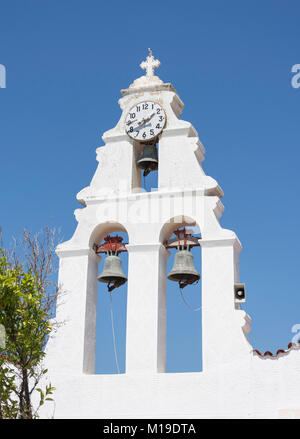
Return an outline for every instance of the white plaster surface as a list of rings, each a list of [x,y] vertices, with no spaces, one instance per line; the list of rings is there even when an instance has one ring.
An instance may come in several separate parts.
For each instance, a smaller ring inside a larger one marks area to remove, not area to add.
[[[57,252],[60,258],[59,283],[65,293],[57,310],[57,320],[66,322],[48,343],[46,361],[50,381],[56,388],[54,418],[270,418],[296,416],[300,407],[300,353],[297,348],[275,358],[262,358],[255,354],[247,338],[250,327],[250,317],[234,303],[233,286],[239,280],[238,257],[241,246],[235,233],[220,226],[219,219],[224,208],[220,200],[224,193],[213,178],[206,176],[201,166],[204,156],[204,149],[192,124],[178,119],[184,106],[172,86],[157,80],[139,78],[123,95],[119,102],[123,111],[117,126],[103,135],[105,146],[97,149],[98,167],[90,185],[82,190],[76,197],[84,207],[75,211],[78,226],[72,238],[58,247]],[[200,228],[202,236],[202,308],[203,371],[198,373],[165,373],[166,327],[166,261],[168,254],[163,244],[180,224],[186,224],[191,220]],[[92,249],[94,243],[99,242],[106,234],[115,231],[127,231],[129,239],[128,250],[129,256],[126,353],[126,373],[118,375],[94,375],[98,258]],[[156,100],[164,107],[167,117],[167,124],[159,142],[159,190],[151,193],[140,193],[140,173],[135,164],[139,147],[125,134],[124,125],[127,110],[137,103],[147,99]],[[50,403],[43,408],[42,417],[53,416],[53,407]]]

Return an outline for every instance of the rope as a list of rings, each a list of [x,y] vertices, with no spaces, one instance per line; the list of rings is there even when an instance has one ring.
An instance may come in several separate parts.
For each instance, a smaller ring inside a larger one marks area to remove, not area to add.
[[[183,295],[182,288],[181,289],[179,285],[180,292],[181,296],[181,297],[186,306],[193,311],[196,311],[194,312],[201,310],[202,308],[202,306],[198,308],[195,308],[191,307],[185,299]]]
[[[118,360],[116,346],[116,342],[114,326],[113,310],[112,305],[112,296],[111,292],[109,292],[110,300],[110,312],[111,316],[112,332],[113,339],[114,353],[117,370],[118,374],[120,374],[120,370]]]

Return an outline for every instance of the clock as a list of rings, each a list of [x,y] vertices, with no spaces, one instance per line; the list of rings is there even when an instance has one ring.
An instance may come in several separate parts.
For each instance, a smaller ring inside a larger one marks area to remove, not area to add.
[[[126,117],[125,124],[126,133],[132,138],[139,141],[148,141],[153,139],[159,135],[162,131],[165,125],[166,119],[165,113],[162,107],[158,103],[151,101],[145,101],[139,103],[130,109]]]

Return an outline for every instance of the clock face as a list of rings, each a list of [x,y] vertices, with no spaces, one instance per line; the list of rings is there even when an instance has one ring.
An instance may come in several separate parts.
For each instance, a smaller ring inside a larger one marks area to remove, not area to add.
[[[152,101],[145,101],[139,103],[131,108],[126,117],[125,125],[126,129],[126,133],[131,137],[139,141],[147,141],[152,139],[156,137],[163,129],[165,125],[166,119],[165,113],[162,107],[158,104]]]

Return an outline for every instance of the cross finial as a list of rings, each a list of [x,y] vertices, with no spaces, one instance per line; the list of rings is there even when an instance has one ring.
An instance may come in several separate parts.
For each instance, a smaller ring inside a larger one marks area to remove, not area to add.
[[[140,65],[140,67],[144,70],[146,70],[146,76],[149,77],[154,76],[154,69],[159,67],[161,62],[153,57],[151,49],[149,47],[148,51],[149,55],[147,56],[146,61],[143,61]]]

